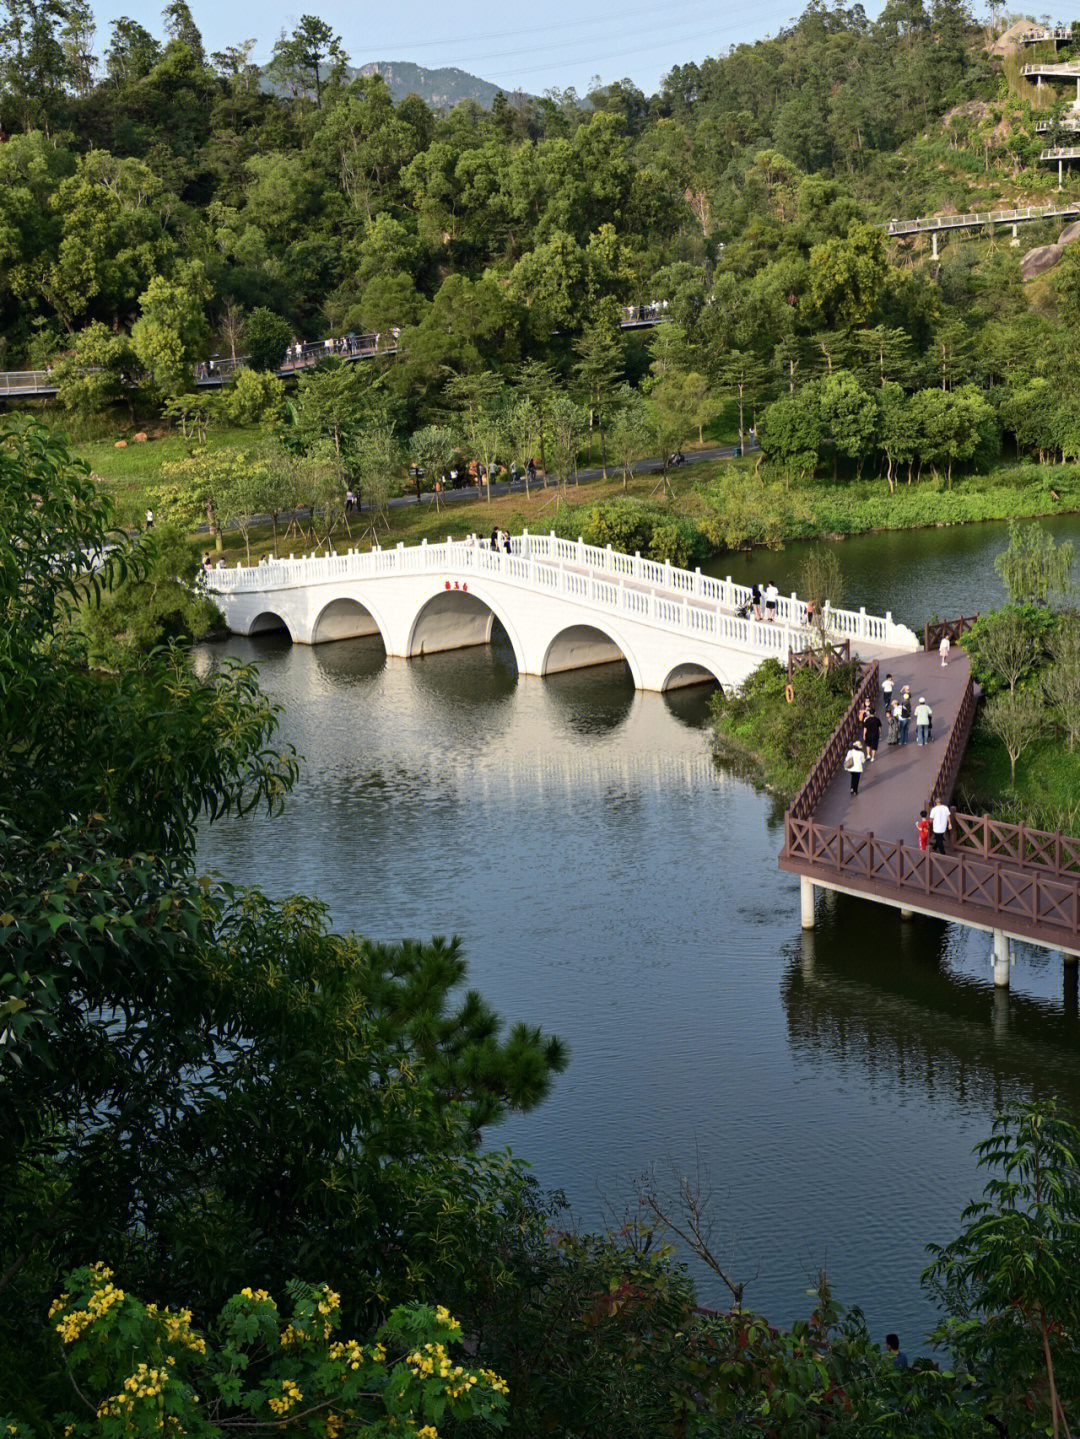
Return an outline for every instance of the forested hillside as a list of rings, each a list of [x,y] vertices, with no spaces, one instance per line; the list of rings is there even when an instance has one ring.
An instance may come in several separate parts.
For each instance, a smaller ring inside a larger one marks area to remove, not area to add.
[[[155,406],[191,385],[192,365],[212,352],[248,354],[272,368],[291,339],[401,329],[398,359],[378,383],[399,437],[445,411],[447,377],[495,369],[511,379],[525,359],[548,360],[596,410],[621,382],[692,376],[717,399],[740,400],[745,427],[775,400],[761,431],[770,464],[787,479],[820,463],[846,468],[951,467],[997,452],[1003,431],[1031,450],[1077,454],[1080,435],[1060,405],[1073,391],[1080,305],[1070,250],[1049,280],[1025,287],[1008,236],[955,238],[933,264],[924,241],[891,242],[880,226],[893,216],[1051,196],[1032,99],[1012,57],[996,58],[960,0],[894,0],[873,23],[861,10],[813,6],[778,36],[672,72],[654,97],[622,81],[580,100],[571,92],[434,114],[416,95],[395,102],[380,77],[348,78],[347,57],[330,27],[308,16],[275,46],[269,94],[247,42],[208,56],[185,0],[171,0],[161,38],[124,19],[97,45],[88,5],[8,0],[1,35],[0,341],[5,368],[56,365],[66,378],[60,402],[84,410],[132,398],[133,376]],[[623,306],[667,299],[672,325],[658,355],[611,348]],[[1022,246],[1056,238],[1051,223],[1026,227]],[[579,336],[599,368],[574,357]]]

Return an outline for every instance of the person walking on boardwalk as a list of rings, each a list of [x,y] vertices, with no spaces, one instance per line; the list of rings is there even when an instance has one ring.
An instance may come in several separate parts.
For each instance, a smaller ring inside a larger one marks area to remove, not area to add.
[[[867,756],[870,763],[874,762],[879,744],[881,731],[881,720],[871,708],[864,716],[862,723],[862,734]]]
[[[855,739],[846,755],[844,761],[844,769],[849,773],[850,783],[850,793],[853,797],[858,795],[859,783],[866,764],[866,755],[861,742]]]
[[[946,633],[942,638],[939,647],[939,651],[941,662],[941,667],[947,667],[949,654],[951,647],[951,639]]]
[[[920,696],[918,703],[915,708],[914,715],[916,726],[916,743],[921,746],[930,743],[930,733],[932,722],[932,709],[924,697]]]
[[[909,688],[905,685],[897,702],[898,742],[901,746],[906,746],[908,739],[908,729],[912,714]]]
[[[946,853],[945,846],[945,838],[948,831],[952,828],[950,807],[939,799],[932,808],[929,815],[932,835],[932,848],[934,852],[942,854]]]
[[[891,673],[887,673],[882,683],[881,689],[887,716],[891,710],[894,687],[894,682]]]
[[[920,816],[916,823],[918,838],[919,850],[926,851],[929,845],[930,822],[926,808],[920,811]]]
[[[886,716],[888,727],[887,745],[891,747],[897,745],[899,741],[899,728],[897,714],[898,704],[889,703],[886,708]]]

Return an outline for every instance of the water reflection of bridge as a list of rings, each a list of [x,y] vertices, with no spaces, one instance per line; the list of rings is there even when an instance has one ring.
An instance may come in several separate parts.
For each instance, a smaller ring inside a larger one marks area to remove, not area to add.
[[[1063,999],[1057,1003],[1014,991],[1011,995],[952,966],[950,951],[960,936],[936,921],[918,919],[909,923],[868,922],[865,904],[837,895],[823,927],[803,933],[798,951],[782,978],[781,991],[792,1052],[810,1062],[859,1064],[869,1080],[886,1079],[890,1093],[908,1089],[928,1098],[943,1088],[957,1099],[985,1101],[988,1090],[995,1104],[1050,1090],[1080,1104],[1080,1075],[1076,1072],[1080,1040],[1076,967],[1063,966]]]

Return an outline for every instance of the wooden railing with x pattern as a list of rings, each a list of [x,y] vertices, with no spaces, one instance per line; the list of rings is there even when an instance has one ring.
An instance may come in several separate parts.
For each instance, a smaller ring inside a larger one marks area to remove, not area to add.
[[[827,742],[805,781],[792,802],[787,814],[809,819],[836,774],[851,743],[862,732],[859,716],[865,701],[872,696],[876,698],[878,691],[879,664],[876,660],[865,667],[848,709]]]
[[[789,682],[794,674],[804,669],[810,669],[818,673],[826,672],[838,666],[849,664],[851,660],[851,642],[849,637],[841,642],[835,644],[827,642],[821,647],[812,647],[801,651],[789,650],[787,666]]]
[[[954,620],[934,621],[926,623],[924,627],[924,649],[929,652],[937,649],[943,638],[947,636],[951,642],[955,643],[972,628],[979,617],[977,613],[971,616],[962,616]]]
[[[902,842],[880,840],[871,833],[848,832],[843,826],[827,826],[796,816],[789,810],[785,818],[785,842],[781,866],[880,899],[1009,932],[1037,943],[1073,950],[1080,949],[1080,875],[1055,873],[1035,867],[1021,868],[997,858],[983,858],[962,848],[951,855],[922,850]]]
[[[935,780],[927,799],[927,809],[931,808],[937,801],[938,797],[950,797],[957,777],[973,724],[978,700],[978,692],[969,672],[964,691]]]

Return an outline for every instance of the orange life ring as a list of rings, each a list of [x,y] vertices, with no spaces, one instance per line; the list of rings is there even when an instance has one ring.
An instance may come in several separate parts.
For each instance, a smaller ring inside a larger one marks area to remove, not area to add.
[[[785,698],[788,704],[793,703],[794,695],[793,685],[789,682],[786,686],[785,691]]]

